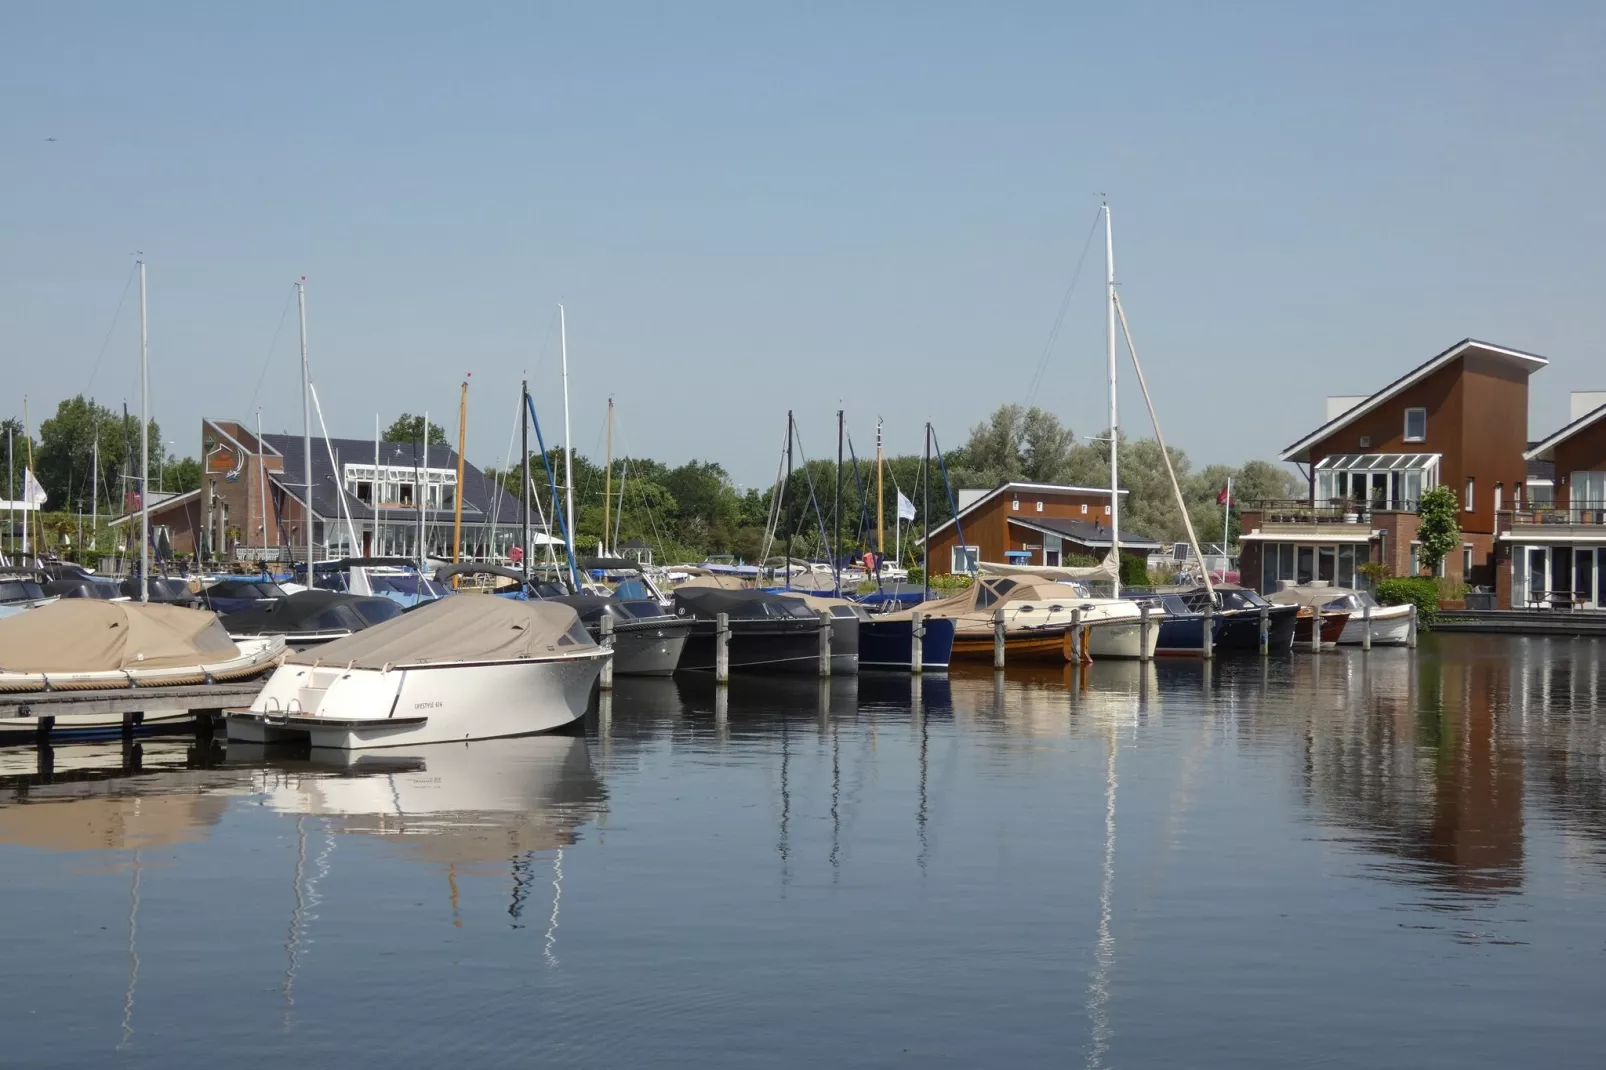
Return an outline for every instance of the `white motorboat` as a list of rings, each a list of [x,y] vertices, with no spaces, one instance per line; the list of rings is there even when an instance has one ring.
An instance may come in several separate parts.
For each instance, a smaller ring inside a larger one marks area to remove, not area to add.
[[[484,597],[444,598],[322,647],[292,656],[270,679],[249,709],[226,713],[229,740],[260,743],[305,742],[316,748],[356,749],[514,736],[558,729],[583,717],[608,651],[596,645],[571,607],[547,602]]]
[[[64,599],[0,621],[0,692],[18,692],[182,686],[243,679],[266,673],[285,650],[282,636],[234,643],[211,612],[171,605],[85,598]]]
[[[1369,591],[1329,586],[1323,582],[1304,585],[1288,585],[1268,597],[1268,601],[1279,604],[1294,604],[1311,607],[1322,612],[1349,612],[1349,618],[1338,640],[1341,645],[1362,645],[1367,627],[1366,616],[1370,608],[1371,641],[1375,645],[1406,645],[1409,639],[1411,609],[1409,605],[1382,606]]]

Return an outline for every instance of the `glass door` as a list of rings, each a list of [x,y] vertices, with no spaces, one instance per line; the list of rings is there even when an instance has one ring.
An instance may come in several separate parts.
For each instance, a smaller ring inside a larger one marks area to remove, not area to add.
[[[1574,589],[1581,604],[1593,608],[1598,605],[1595,583],[1595,562],[1596,552],[1594,548],[1575,550],[1574,575]]]

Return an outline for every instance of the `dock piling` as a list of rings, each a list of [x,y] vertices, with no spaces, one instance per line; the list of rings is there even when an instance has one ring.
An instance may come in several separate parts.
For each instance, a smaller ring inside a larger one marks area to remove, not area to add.
[[[1269,608],[1263,605],[1259,610],[1259,628],[1258,651],[1261,656],[1267,656],[1269,652]]]
[[[1320,653],[1322,648],[1321,631],[1323,621],[1320,607],[1312,607],[1313,611],[1312,622],[1312,633],[1311,648],[1313,653]]]
[[[1204,661],[1212,661],[1214,654],[1214,615],[1206,615],[1202,622],[1202,635],[1201,655]]]
[[[605,613],[601,618],[599,644],[607,653],[602,666],[599,685],[602,690],[607,691],[613,688],[614,660],[613,652],[615,640],[614,631],[614,619]]]
[[[1418,644],[1418,614],[1416,605],[1412,604],[1409,610],[1407,640],[1407,647],[1414,650]]]
[[[1363,609],[1363,622],[1362,645],[1363,651],[1370,651],[1372,647],[1372,608],[1369,603]]]
[[[918,677],[923,671],[923,639],[925,632],[923,612],[917,609],[911,613],[911,653],[910,672]]]
[[[1006,632],[1004,610],[1001,605],[995,609],[993,617],[994,633],[994,651],[993,664],[995,669],[1005,669],[1005,651],[1006,645],[1005,636]]]
[[[728,683],[730,673],[729,662],[729,617],[727,613],[718,613],[716,617],[715,634],[715,678],[717,683]]]
[[[1072,624],[1068,634],[1069,640],[1069,653],[1068,660],[1073,664],[1079,665],[1083,663],[1085,652],[1083,645],[1083,637],[1082,611],[1079,607],[1072,610]]]
[[[818,675],[822,678],[829,678],[831,674],[831,642],[832,618],[829,611],[821,610],[818,614],[820,625]]]
[[[1139,658],[1143,661],[1150,661],[1151,654],[1150,641],[1152,633],[1151,606],[1145,602],[1140,608],[1141,621]]]

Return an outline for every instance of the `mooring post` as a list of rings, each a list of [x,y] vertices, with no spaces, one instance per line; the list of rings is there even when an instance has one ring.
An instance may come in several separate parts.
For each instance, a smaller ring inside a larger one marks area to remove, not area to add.
[[[1372,647],[1372,606],[1368,603],[1363,609],[1363,622],[1362,645],[1363,651],[1370,651]]]
[[[832,617],[829,611],[821,610],[818,614],[820,625],[818,675],[823,678],[828,678],[831,674],[831,647]]]
[[[715,678],[717,683],[728,683],[730,673],[728,644],[729,640],[729,615],[722,612],[716,615],[715,634]]]
[[[1082,613],[1081,608],[1074,608],[1072,612],[1072,623],[1068,634],[1068,655],[1067,660],[1080,666],[1084,659]]]
[[[993,663],[995,669],[1005,669],[1005,619],[1003,606],[996,607],[993,617],[994,631],[994,656]]]
[[[1311,648],[1314,653],[1319,653],[1322,645],[1321,632],[1323,617],[1320,607],[1312,607],[1313,612],[1312,621],[1312,635]]]
[[[1141,623],[1139,659],[1145,661],[1149,660],[1151,655],[1150,641],[1151,637],[1151,606],[1146,603],[1140,606]]]
[[[1258,649],[1261,656],[1269,655],[1269,608],[1263,605],[1259,610],[1259,630]]]
[[[1416,604],[1411,604],[1409,611],[1407,641],[1408,648],[1416,648],[1418,644],[1418,614]]]
[[[611,615],[604,613],[600,621],[600,631],[599,644],[606,652],[603,662],[600,678],[600,688],[605,691],[612,689],[614,669],[614,646],[615,642],[614,629],[615,622]]]
[[[1203,616],[1202,623],[1202,638],[1201,655],[1205,661],[1213,660],[1214,650],[1214,626],[1215,620],[1213,612]]]
[[[915,675],[920,675],[923,671],[923,638],[925,633],[923,612],[917,609],[911,613],[911,651],[910,672]]]

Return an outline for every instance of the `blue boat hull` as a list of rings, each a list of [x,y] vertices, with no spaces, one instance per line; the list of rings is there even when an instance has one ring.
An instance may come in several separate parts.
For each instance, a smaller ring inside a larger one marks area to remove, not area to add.
[[[909,670],[912,656],[912,622],[908,620],[873,620],[860,622],[859,639],[859,664],[866,669]],[[924,621],[925,633],[922,648],[922,667],[924,671],[944,671],[949,667],[955,635],[956,621],[946,618],[932,618]]]

